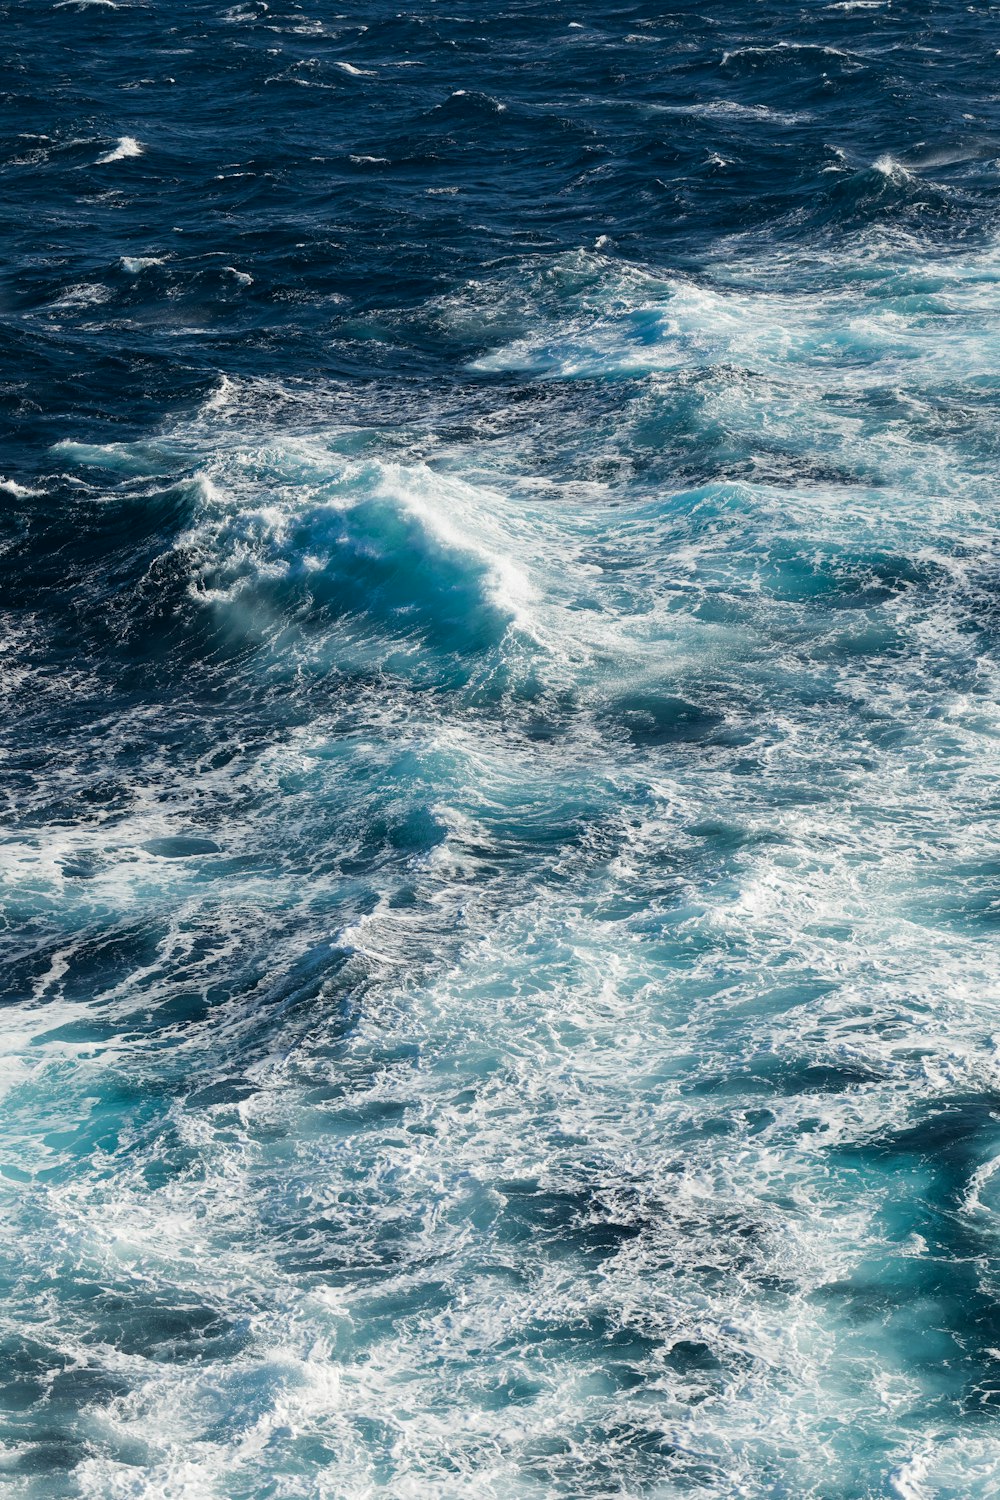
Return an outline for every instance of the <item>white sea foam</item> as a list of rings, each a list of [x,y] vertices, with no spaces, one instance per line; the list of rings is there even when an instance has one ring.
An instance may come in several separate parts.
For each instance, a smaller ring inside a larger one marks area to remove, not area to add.
[[[651,113],[689,116],[699,118],[717,118],[763,122],[768,121],[783,125],[793,125],[811,118],[808,112],[779,110],[763,105],[746,105],[735,101],[723,100],[713,100],[702,103],[691,103],[680,105],[644,105]]]
[[[162,256],[123,256],[120,260],[121,267],[127,274],[136,275],[149,268],[165,264],[167,258]]]
[[[237,602],[255,571],[262,577],[283,578],[298,559],[293,549],[304,495],[314,494],[315,540],[322,546],[323,513],[346,515],[376,503],[413,520],[431,548],[456,559],[467,557],[482,570],[486,596],[523,631],[532,633],[531,587],[522,569],[509,560],[510,543],[497,519],[504,514],[501,496],[434,474],[422,466],[346,462],[324,446],[305,440],[292,440],[249,454],[220,455],[202,477],[206,507],[203,520],[185,543],[205,559],[206,576],[197,584],[200,597]],[[264,459],[276,480],[265,506],[247,510],[242,469],[246,462],[256,471]],[[213,414],[232,402],[232,388],[225,384],[202,410]],[[369,554],[380,545],[375,536],[357,542]],[[320,571],[328,564],[314,555],[311,571]],[[251,573],[245,565],[254,557]],[[385,546],[396,545],[387,535]]]
[[[143,154],[145,148],[134,136],[121,136],[115,146],[105,154],[97,159],[97,164],[110,164],[122,160],[137,157]]]
[[[746,45],[723,53],[722,60],[723,66],[737,59],[794,56],[801,54],[849,60],[860,63],[862,60],[857,54],[835,46],[810,43],[796,43],[782,40],[771,45]]]
[[[748,1496],[885,1490],[907,1500],[991,1500],[1000,1449],[988,1422],[937,1426],[990,1368],[939,1270],[953,1234],[955,1276],[990,1306],[986,1245],[996,1200],[997,982],[991,897],[999,680],[982,635],[995,617],[991,378],[1000,262],[995,253],[890,261],[883,248],[809,266],[727,259],[699,282],[583,252],[431,308],[453,336],[494,340],[488,367],[546,374],[544,421],[493,405],[489,426],[431,420],[350,427],[334,390],[221,377],[199,410],[148,445],[60,445],[59,454],[119,504],[122,474],[142,505],[183,481],[189,510],[175,552],[200,622],[221,621],[255,695],[247,718],[214,718],[209,745],[171,761],[163,711],[92,723],[63,747],[95,781],[128,764],[122,803],[54,829],[40,800],[30,839],[2,845],[3,893],[49,923],[5,1022],[2,1247],[26,1273],[6,1315],[116,1393],[79,1414],[82,1495],[218,1495],[261,1487],[320,1495],[537,1496],[584,1491]],[[138,1353],[124,1313],[104,1325],[91,1297],[37,1298],[38,1277],[56,1262],[142,1320]],[[202,856],[166,858],[149,847],[200,832],[230,860],[216,877]],[[262,736],[262,709],[283,680],[302,688],[278,734]],[[94,935],[120,924],[93,1031]],[[445,674],[462,625],[484,622],[467,676]],[[613,431],[584,387],[559,383],[616,383]],[[715,473],[679,476],[692,447],[715,455]],[[369,565],[378,581],[342,612],[344,593]],[[149,1357],[161,1314],[168,1357]]]
[[[38,497],[44,492],[39,488],[25,485],[0,475],[0,490],[18,499]]]
[[[912,175],[902,163],[889,154],[881,154],[873,163],[873,169],[880,174],[894,180],[908,180]]]
[[[229,376],[221,374],[215,388],[202,404],[201,412],[203,416],[223,414],[230,409],[237,397],[237,385]]]
[[[80,308],[99,305],[112,297],[111,289],[100,283],[82,283],[68,288],[50,304],[54,308]]]

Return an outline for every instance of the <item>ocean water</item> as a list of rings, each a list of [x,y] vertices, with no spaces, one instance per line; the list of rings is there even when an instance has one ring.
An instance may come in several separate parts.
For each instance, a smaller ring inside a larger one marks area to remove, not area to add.
[[[11,1500],[365,1500],[721,1499],[989,1500],[1000,1492],[1000,668],[1000,363],[1000,6],[947,0],[706,0],[706,5],[519,0],[335,7],[316,0],[27,0],[3,4],[0,519],[3,1030],[0,1046],[0,1480]]]

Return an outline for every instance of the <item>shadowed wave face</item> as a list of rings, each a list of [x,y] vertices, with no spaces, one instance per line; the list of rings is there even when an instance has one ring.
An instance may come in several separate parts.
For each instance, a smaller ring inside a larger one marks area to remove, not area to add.
[[[1000,858],[998,854],[1000,325],[998,7],[940,0],[690,5],[331,6],[312,1],[39,0],[3,5],[0,539],[2,1042],[0,1049],[0,1477],[20,1500],[413,1500],[647,1497],[651,1500],[991,1500],[1000,1470]]]

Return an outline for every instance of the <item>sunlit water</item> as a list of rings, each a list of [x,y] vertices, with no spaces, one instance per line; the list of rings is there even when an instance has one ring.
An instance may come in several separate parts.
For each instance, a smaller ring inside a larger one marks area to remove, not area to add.
[[[13,1497],[283,1497],[659,1497],[987,1500],[1000,1486],[1000,860],[997,848],[1000,280],[996,7],[947,4],[723,5],[712,11],[549,5],[338,14],[328,5],[80,2],[0,6],[5,45],[2,523],[4,1024],[0,1074],[0,1469]]]

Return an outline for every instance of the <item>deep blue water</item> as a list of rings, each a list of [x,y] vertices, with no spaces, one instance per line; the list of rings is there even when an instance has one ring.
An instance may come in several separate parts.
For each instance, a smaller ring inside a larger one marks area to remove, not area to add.
[[[0,1063],[0,1475],[11,1496],[187,1500],[657,1497],[986,1500],[1000,1493],[1000,670],[1000,7],[949,0],[645,4],[332,5],[284,0],[26,0],[2,5],[0,720],[3,1041]]]

